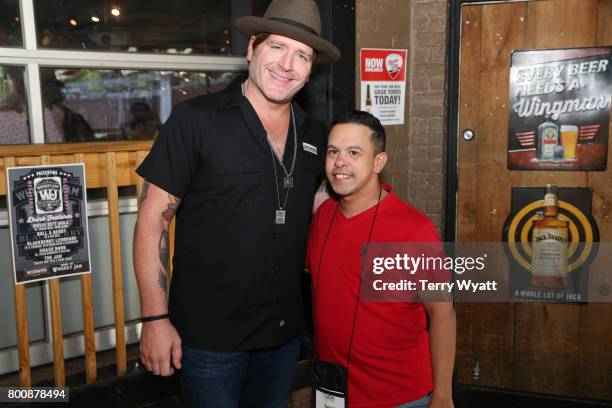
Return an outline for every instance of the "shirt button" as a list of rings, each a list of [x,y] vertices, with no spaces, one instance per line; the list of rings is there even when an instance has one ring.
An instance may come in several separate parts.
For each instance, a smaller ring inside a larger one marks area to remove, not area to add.
[[[282,327],[285,325],[285,321],[283,320],[282,319],[279,323],[279,326]]]

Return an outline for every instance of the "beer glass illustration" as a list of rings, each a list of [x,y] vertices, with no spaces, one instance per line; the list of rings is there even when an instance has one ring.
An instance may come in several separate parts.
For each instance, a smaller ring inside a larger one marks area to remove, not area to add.
[[[563,159],[575,159],[576,155],[576,147],[578,139],[578,127],[573,125],[562,125],[560,128],[560,138],[561,144],[564,148]]]

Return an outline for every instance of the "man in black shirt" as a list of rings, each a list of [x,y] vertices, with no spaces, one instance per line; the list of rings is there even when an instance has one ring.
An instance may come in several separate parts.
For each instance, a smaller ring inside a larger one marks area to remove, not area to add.
[[[169,375],[182,366],[181,378],[186,406],[227,407],[250,406],[285,407],[292,374],[300,349],[298,337],[303,325],[300,282],[304,263],[307,227],[317,183],[321,173],[326,144],[321,129],[291,100],[308,80],[314,63],[335,62],[340,56],[338,48],[320,37],[320,20],[317,5],[311,0],[273,0],[263,17],[242,17],[235,22],[238,29],[250,39],[247,54],[250,74],[245,82],[232,84],[219,93],[193,98],[176,106],[147,157],[137,171],[145,180],[134,240],[134,257],[142,310],[141,358],[146,368],[157,375]],[[173,278],[167,305],[168,226],[176,213],[176,222]]]

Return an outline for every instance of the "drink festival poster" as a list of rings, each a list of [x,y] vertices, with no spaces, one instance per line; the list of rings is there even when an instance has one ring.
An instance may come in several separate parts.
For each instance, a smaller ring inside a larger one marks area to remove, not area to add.
[[[508,170],[538,170],[601,171],[606,170],[612,96],[612,47],[514,51],[511,60],[509,91]]]
[[[558,214],[556,218],[567,222],[564,242],[553,242],[556,238],[554,233],[547,233],[548,237],[540,243],[544,245],[542,253],[544,259],[535,259],[535,222],[544,219],[543,209],[546,187],[513,187],[511,197],[511,210],[505,222],[502,237],[509,264],[509,298],[515,300],[562,303],[583,303],[589,301],[590,287],[589,279],[592,273],[596,283],[596,272],[591,268],[598,252],[600,239],[598,226],[591,212],[592,206],[592,190],[588,188],[558,188]],[[557,252],[558,245],[563,245],[565,250]],[[565,255],[563,260],[558,258],[561,253]],[[543,277],[549,279],[537,279]]]
[[[406,90],[407,49],[367,49],[363,48],[360,52],[361,92],[361,109],[370,113],[377,117],[383,125],[404,125],[404,117]]]
[[[84,164],[66,164],[7,168],[9,222],[11,233],[12,253],[15,283],[19,284],[71,275],[90,273],[90,260]]]

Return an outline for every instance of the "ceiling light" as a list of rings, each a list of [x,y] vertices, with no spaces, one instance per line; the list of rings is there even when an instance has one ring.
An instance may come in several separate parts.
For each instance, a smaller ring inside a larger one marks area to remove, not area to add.
[[[100,22],[100,19],[96,16],[92,16],[91,19],[92,21],[98,23],[96,22]]]
[[[70,25],[75,26],[79,25],[78,24],[78,22],[74,19],[70,19],[69,21]]]
[[[119,16],[120,14],[120,10],[118,8],[114,8],[111,10],[111,14],[114,16]]]

